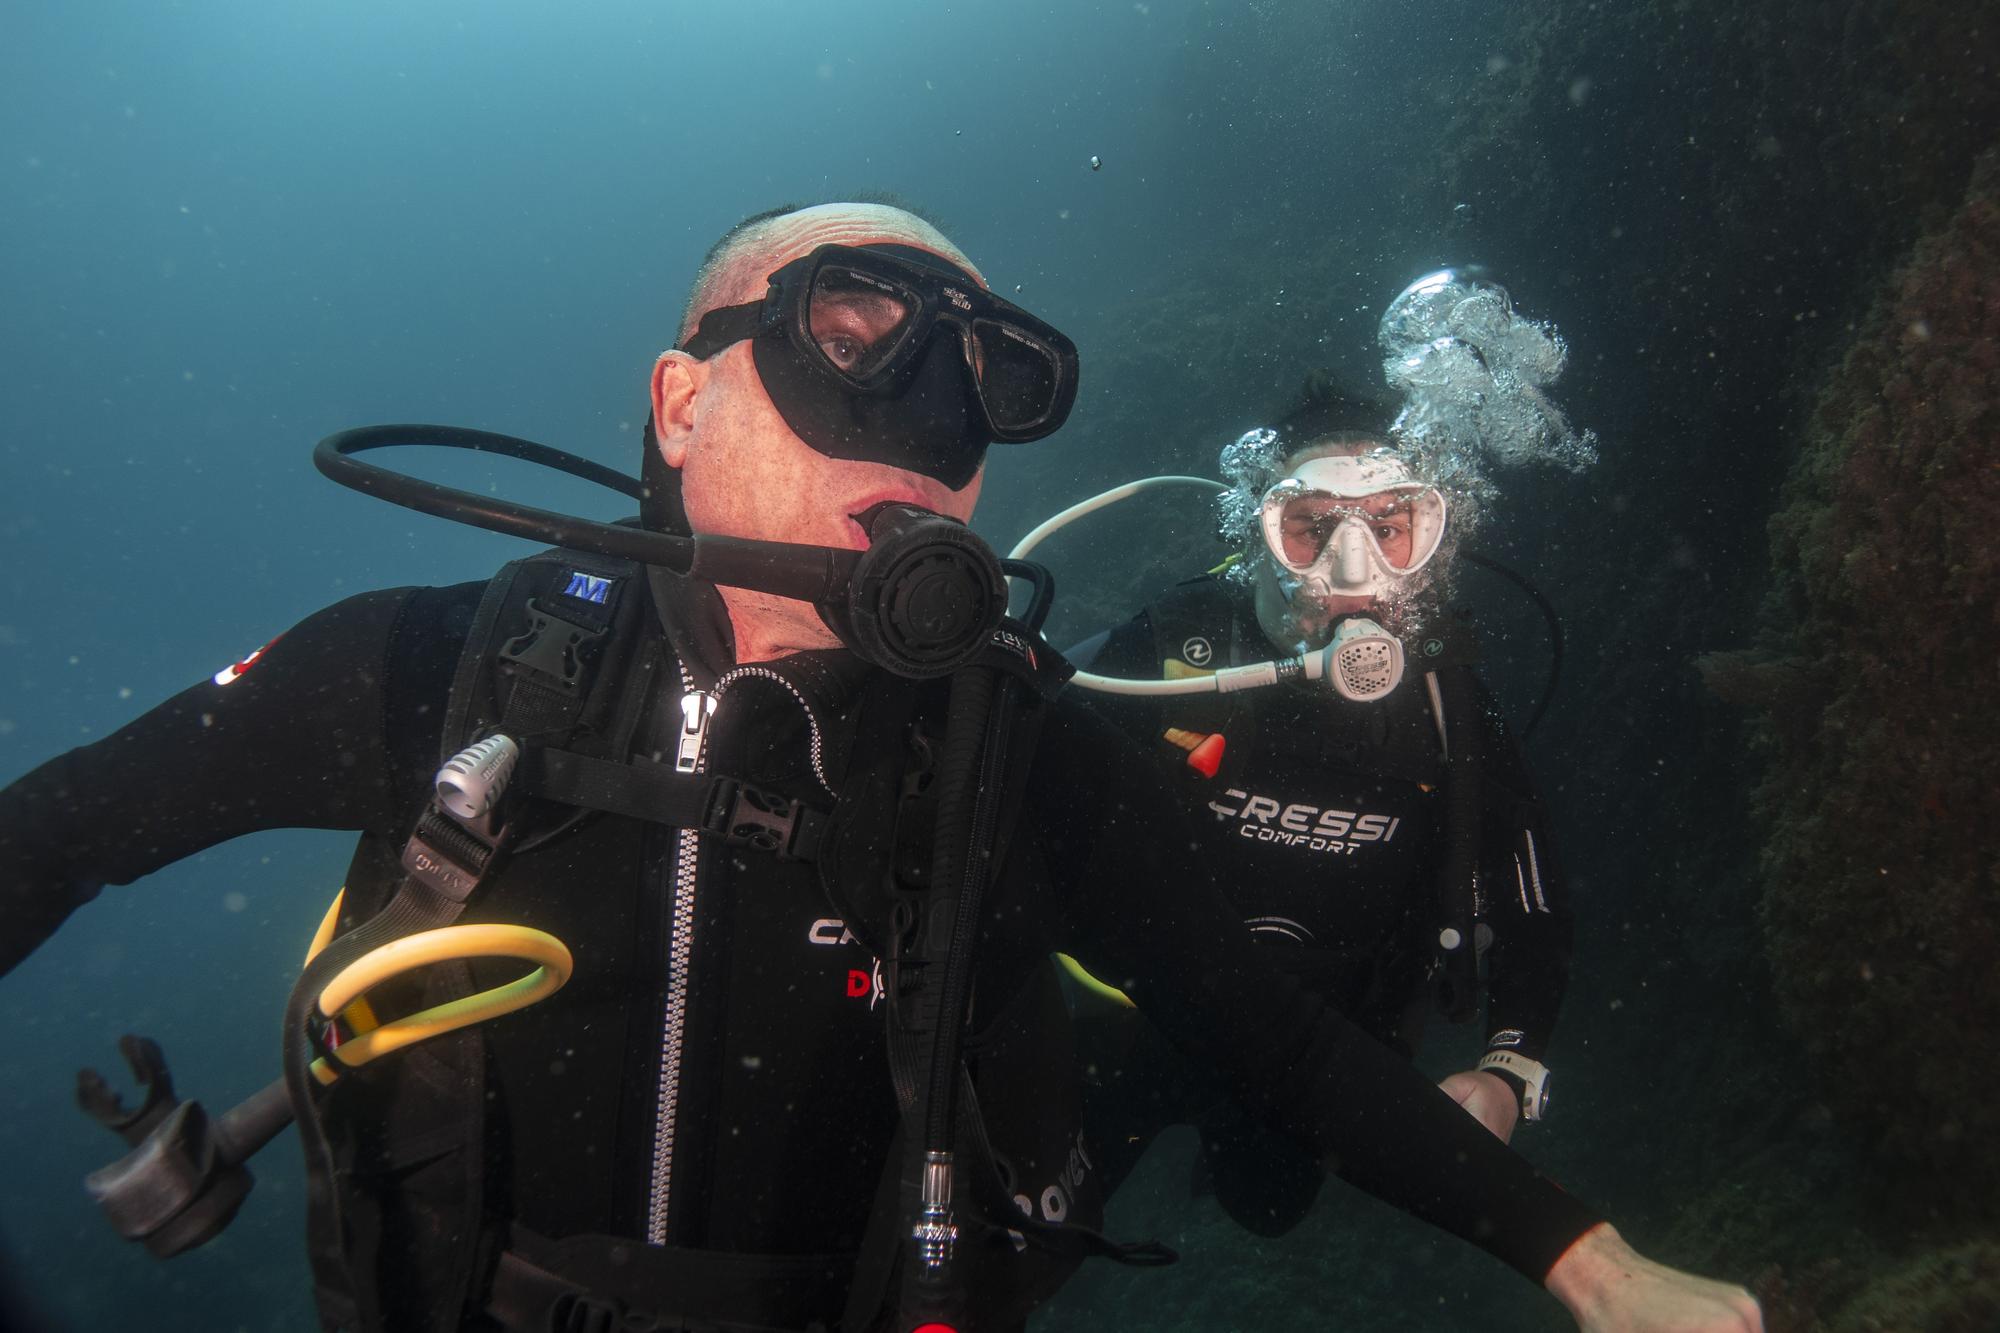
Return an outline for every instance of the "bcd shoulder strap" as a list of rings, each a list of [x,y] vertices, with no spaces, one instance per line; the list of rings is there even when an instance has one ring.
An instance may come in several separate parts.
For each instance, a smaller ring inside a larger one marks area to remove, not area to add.
[[[516,831],[501,821],[481,830],[455,822],[429,801],[400,858],[405,869],[390,892],[350,894],[347,929],[306,966],[288,1001],[284,1033],[286,1079],[300,1127],[314,1207],[309,1212],[308,1243],[323,1328],[380,1328],[391,1305],[370,1266],[356,1260],[373,1249],[388,1209],[358,1174],[352,1144],[338,1150],[322,1112],[324,1099],[342,1091],[320,1089],[307,1071],[316,1051],[308,1033],[319,1030],[315,999],[327,980],[350,963],[394,939],[455,921],[480,883],[495,871]],[[642,599],[625,595],[634,568],[598,557],[556,550],[511,563],[490,579],[469,629],[446,704],[441,759],[494,728],[566,740],[583,731],[615,730],[624,720],[619,690],[597,687],[616,679],[645,636],[636,632]],[[447,1080],[432,1079],[426,1115],[380,1133],[367,1154],[377,1161],[425,1160],[448,1216],[434,1219],[457,1239],[447,1251],[425,1256],[427,1305],[441,1312],[462,1309],[488,1238],[483,1235],[483,1066],[475,1033],[443,1038],[450,1050],[408,1052],[398,1060],[444,1060],[454,1070]],[[473,992],[469,968],[460,962],[432,969],[427,994],[443,1001]],[[398,1135],[412,1139],[408,1151],[397,1148]],[[413,861],[434,868],[428,875],[412,868]]]

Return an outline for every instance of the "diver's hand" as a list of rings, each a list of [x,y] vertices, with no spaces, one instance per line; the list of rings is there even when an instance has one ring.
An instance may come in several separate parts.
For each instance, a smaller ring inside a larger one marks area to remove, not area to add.
[[[1648,1260],[1632,1249],[1607,1222],[1587,1231],[1560,1258],[1545,1279],[1545,1287],[1569,1309],[1583,1333],[1762,1333],[1764,1326],[1758,1302],[1742,1287],[1695,1276]]]
[[[1519,1099],[1511,1086],[1498,1076],[1486,1071],[1469,1071],[1452,1074],[1440,1082],[1439,1087],[1469,1114],[1503,1143],[1508,1143],[1517,1125],[1520,1114]]]

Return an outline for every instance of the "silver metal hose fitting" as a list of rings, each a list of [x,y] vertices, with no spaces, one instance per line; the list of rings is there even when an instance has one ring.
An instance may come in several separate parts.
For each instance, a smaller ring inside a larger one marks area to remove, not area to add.
[[[521,753],[519,745],[509,736],[497,734],[480,741],[459,752],[438,771],[435,780],[437,800],[445,810],[460,820],[481,819],[495,808],[506,791]]]
[[[958,1233],[951,1210],[952,1194],[952,1153],[931,1151],[926,1153],[921,1186],[921,1214],[910,1235],[917,1243],[918,1255],[927,1270],[935,1272],[949,1264]]]

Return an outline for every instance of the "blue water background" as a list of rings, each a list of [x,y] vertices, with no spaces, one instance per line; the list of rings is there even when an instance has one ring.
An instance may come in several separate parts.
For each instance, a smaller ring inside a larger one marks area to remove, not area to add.
[[[633,468],[650,360],[671,341],[688,277],[711,238],[741,215],[782,202],[895,190],[933,211],[1000,289],[1071,332],[1084,350],[1086,387],[1073,425],[1044,445],[997,452],[980,526],[998,541],[1091,488],[1161,466],[1203,468],[1227,437],[1170,413],[1107,444],[1104,422],[1204,393],[1247,426],[1306,366],[1274,352],[1255,384],[1205,382],[1206,333],[1183,332],[1149,374],[1092,380],[1093,354],[1135,352],[1131,308],[1166,275],[1257,236],[1251,264],[1288,341],[1365,372],[1375,311],[1404,281],[1450,254],[1444,216],[1427,229],[1369,233],[1414,169],[1405,152],[1507,46],[1494,5],[1426,3],[1340,11],[1319,30],[1325,58],[1284,115],[1230,130],[1261,76],[1202,61],[1219,10],[1198,0],[1141,3],[737,0],[724,4],[225,3],[64,5],[23,0],[0,49],[0,655],[0,781],[107,732],[334,599],[369,588],[483,577],[519,545],[368,501],[319,479],[306,456],[319,436],[359,422],[442,421],[520,434]],[[220,1109],[275,1075],[278,1011],[311,930],[346,866],[345,834],[281,833],[248,837],[101,897],[0,987],[0,1233],[16,1280],[56,1327],[224,1330],[310,1327],[295,1154],[288,1139],[258,1162],[258,1190],[223,1241],[163,1268],[112,1237],[77,1185],[116,1145],[69,1102],[78,1065],[114,1069],[116,1036],[134,1030],[163,1040],[183,1090]],[[1195,507],[1100,560],[1187,574],[1206,525]],[[1334,226],[1361,237],[1339,284],[1288,290],[1283,225],[1305,246]],[[611,517],[617,499],[505,466],[480,474],[444,462],[435,475],[483,478],[551,506]],[[1586,338],[1599,311],[1553,280],[1554,254],[1507,273],[1517,295]],[[1538,662],[1500,668],[1510,699],[1531,698]],[[301,750],[301,780],[331,757]]]

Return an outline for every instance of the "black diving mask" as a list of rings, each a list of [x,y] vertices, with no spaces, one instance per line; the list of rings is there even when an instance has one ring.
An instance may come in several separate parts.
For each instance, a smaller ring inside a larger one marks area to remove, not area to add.
[[[934,478],[957,491],[976,475],[990,441],[1027,442],[1053,433],[1069,415],[1077,390],[1078,361],[1074,343],[1053,327],[988,291],[963,270],[915,247],[882,243],[858,248],[828,243],[772,272],[763,300],[709,311],[681,349],[703,361],[738,341],[751,340],[758,377],[788,428],[816,452],[836,459],[879,462]]]

